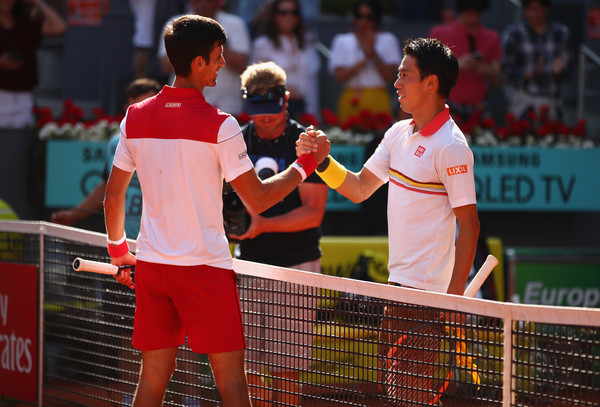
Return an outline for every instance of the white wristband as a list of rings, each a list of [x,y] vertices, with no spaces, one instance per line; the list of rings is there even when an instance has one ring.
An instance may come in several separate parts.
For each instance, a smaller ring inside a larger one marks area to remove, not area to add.
[[[112,241],[108,238],[108,234],[107,237],[107,241],[110,245],[117,246],[121,244],[126,240],[126,235],[124,230],[122,238],[116,241]]]
[[[302,165],[295,161],[295,162],[291,164],[291,167],[295,169],[299,172],[301,176],[303,181],[307,178],[307,175]]]

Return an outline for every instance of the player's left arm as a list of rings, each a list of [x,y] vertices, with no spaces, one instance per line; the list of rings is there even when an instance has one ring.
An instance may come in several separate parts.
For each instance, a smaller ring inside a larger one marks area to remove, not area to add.
[[[475,204],[471,204],[454,208],[453,211],[456,217],[458,225],[458,235],[455,247],[455,261],[451,280],[447,292],[451,294],[463,295],[466,282],[472,266],[475,255],[480,228],[477,210]]]
[[[467,279],[473,263],[479,234],[479,222],[476,204],[476,195],[474,177],[474,157],[466,143],[451,143],[441,151],[438,163],[438,173],[447,190],[449,199],[457,222],[458,232],[455,245],[455,260],[451,279],[447,291],[451,294],[463,295]]]

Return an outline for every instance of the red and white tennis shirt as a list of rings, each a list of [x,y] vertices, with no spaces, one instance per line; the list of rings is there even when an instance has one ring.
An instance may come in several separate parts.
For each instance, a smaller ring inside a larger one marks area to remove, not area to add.
[[[476,203],[473,167],[473,155],[462,132],[451,118],[447,107],[419,132],[413,134],[414,122],[409,119],[394,124],[387,132],[375,152],[364,166],[383,181],[389,181],[388,208],[389,252],[389,281],[412,287],[446,293],[452,274],[455,254],[456,220],[452,208]]]
[[[137,242],[137,258],[144,261],[177,265],[207,265],[232,269],[232,258],[224,231],[222,212],[222,189],[223,177],[229,182],[254,167],[248,157],[241,130],[235,118],[215,108],[206,102],[201,92],[191,88],[176,88],[165,86],[159,94],[140,103],[130,106],[121,124],[121,138],[115,154],[114,165],[125,171],[137,171],[143,195],[143,205],[140,232]]]

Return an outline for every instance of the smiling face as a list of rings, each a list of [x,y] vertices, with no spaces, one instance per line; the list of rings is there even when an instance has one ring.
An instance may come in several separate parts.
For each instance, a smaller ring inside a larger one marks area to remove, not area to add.
[[[204,86],[214,87],[217,82],[218,70],[226,65],[225,60],[223,56],[223,45],[216,45],[211,52],[210,59],[208,63],[204,62],[202,67],[204,68],[200,74],[201,76],[201,81]]]
[[[398,76],[394,86],[397,90],[398,100],[403,111],[407,113],[414,114],[422,106],[426,103],[428,96],[428,78],[421,79],[421,74],[418,68],[416,59],[410,55],[406,55],[403,59],[398,70]]]

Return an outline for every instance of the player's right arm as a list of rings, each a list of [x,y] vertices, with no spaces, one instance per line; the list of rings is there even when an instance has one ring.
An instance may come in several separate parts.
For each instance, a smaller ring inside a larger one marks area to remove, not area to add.
[[[132,177],[133,173],[122,170],[113,165],[106,188],[104,203],[105,220],[108,239],[111,241],[119,241],[125,234],[124,228],[125,216],[125,211],[126,191]],[[135,257],[129,252],[120,257],[111,259],[111,264],[120,265],[126,265],[124,264],[134,265],[136,261]],[[124,270],[120,275],[115,277],[120,283],[134,289],[133,281],[130,274],[130,270]]]
[[[355,203],[360,203],[368,198],[379,188],[385,183],[372,172],[365,167],[356,173],[348,170],[329,155],[318,165],[317,172],[327,185]],[[301,134],[296,144],[296,151],[298,156],[309,153],[314,153],[323,149],[319,144],[323,142],[323,138],[316,138],[314,133],[310,130]]]
[[[281,200],[295,189],[303,180],[301,172],[291,164],[287,169],[265,180],[260,179],[253,168],[245,172],[231,181],[231,184],[244,203],[249,212],[256,214],[260,214]],[[314,156],[316,163],[320,163],[327,157],[330,150],[330,144],[324,135],[321,134],[319,146],[316,150]],[[304,158],[300,157],[296,162],[302,162]],[[307,169],[307,176],[313,171]]]
[[[366,168],[364,166],[359,172],[355,173],[344,168],[346,175],[344,180],[341,185],[335,189],[336,191],[350,200],[354,203],[358,203],[362,202],[368,198],[385,183],[379,179],[379,178]]]

